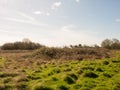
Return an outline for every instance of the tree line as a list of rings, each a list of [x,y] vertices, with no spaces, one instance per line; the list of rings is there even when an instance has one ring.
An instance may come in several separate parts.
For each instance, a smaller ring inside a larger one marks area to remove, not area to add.
[[[42,45],[38,43],[33,42],[28,39],[23,39],[22,41],[18,41],[11,43],[6,43],[1,46],[1,50],[32,50],[37,49],[43,46],[44,45]]]
[[[109,49],[118,49],[119,51],[120,47],[120,41],[117,39],[105,39],[103,42],[102,40],[101,47]]]
[[[21,40],[23,41],[18,41],[11,43],[6,43],[1,46],[0,45],[1,50],[32,50],[37,49],[42,47],[46,47],[45,46],[38,43],[33,42],[30,40],[26,38],[26,39]],[[117,39],[106,39],[101,42],[101,46],[100,46],[96,44],[93,46],[83,45],[81,44],[75,45],[65,46],[68,48],[99,48],[114,49],[120,49],[120,41]]]

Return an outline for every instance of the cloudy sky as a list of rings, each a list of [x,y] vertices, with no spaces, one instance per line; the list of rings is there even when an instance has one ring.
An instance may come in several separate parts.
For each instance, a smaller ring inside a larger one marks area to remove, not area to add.
[[[101,41],[107,38],[115,38],[120,39],[120,0],[0,0],[0,45],[6,42],[20,41],[24,38],[28,38],[34,42],[38,42],[45,45],[52,46],[63,46],[73,44],[86,44],[91,45],[96,44],[100,44]]]

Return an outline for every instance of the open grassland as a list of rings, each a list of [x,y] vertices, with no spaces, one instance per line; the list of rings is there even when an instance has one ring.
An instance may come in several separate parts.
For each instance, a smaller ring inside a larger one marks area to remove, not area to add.
[[[47,61],[33,58],[19,58],[28,55],[28,57],[30,53],[27,52],[29,51],[20,52],[22,51],[13,52],[5,51],[1,53],[0,64],[0,90],[120,90],[120,52],[114,52],[114,57],[102,59],[78,60],[51,60]]]

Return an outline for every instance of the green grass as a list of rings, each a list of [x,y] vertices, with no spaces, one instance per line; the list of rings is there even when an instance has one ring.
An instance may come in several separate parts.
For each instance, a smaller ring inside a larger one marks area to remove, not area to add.
[[[117,57],[107,59],[95,60],[87,60],[79,61],[75,60],[63,61],[55,61],[57,60],[49,61],[44,64],[37,64],[37,62],[33,61],[32,63],[25,61],[24,62],[27,65],[23,65],[23,62],[20,61],[15,61],[13,60],[9,65],[7,59],[0,58],[0,90],[120,90],[120,53],[118,54],[117,52]]]

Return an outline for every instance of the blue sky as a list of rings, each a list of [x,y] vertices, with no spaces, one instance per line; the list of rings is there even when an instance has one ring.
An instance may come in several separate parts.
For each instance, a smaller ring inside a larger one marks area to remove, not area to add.
[[[10,42],[19,41],[23,39],[24,38],[28,38],[33,41],[36,42],[49,46],[63,46],[73,44],[73,45],[78,44],[85,44],[89,45],[100,44],[104,39],[109,38],[115,38],[120,39],[120,0],[0,0],[0,44],[2,44],[6,42]]]

